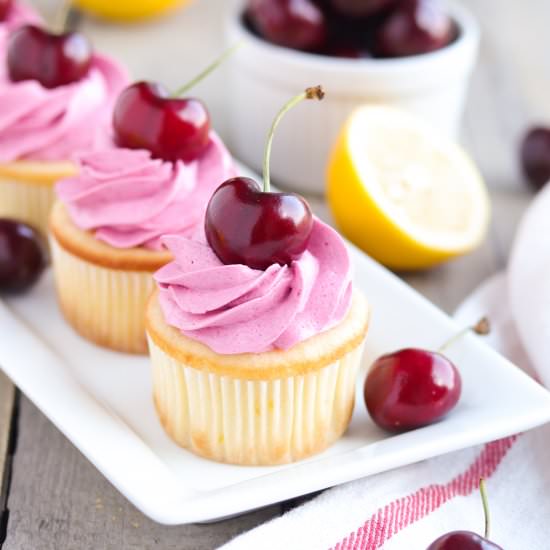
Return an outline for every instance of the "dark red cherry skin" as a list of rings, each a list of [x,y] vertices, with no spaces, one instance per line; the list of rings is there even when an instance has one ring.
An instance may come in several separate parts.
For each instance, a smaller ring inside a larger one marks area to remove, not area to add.
[[[450,43],[456,34],[454,24],[443,8],[438,0],[408,0],[400,3],[397,7],[380,27],[376,35],[374,48],[377,55],[384,57],[402,57],[428,53],[442,48]]]
[[[330,0],[330,4],[335,12],[351,17],[366,17],[378,13],[387,9],[396,4],[396,0]]]
[[[525,136],[522,143],[520,152],[521,158],[521,163],[524,175],[534,190],[539,191],[550,179],[550,128],[542,127],[533,127]]]
[[[430,424],[442,418],[456,405],[460,397],[462,384],[459,372],[450,360],[441,354],[421,349],[407,348],[381,357],[375,361],[365,381],[364,390],[365,403],[372,420],[383,429],[396,432],[409,430]]]
[[[310,0],[249,0],[247,15],[254,28],[262,37],[271,42],[278,45],[301,50],[314,50],[322,47],[326,40],[327,32],[325,16],[322,10]]]
[[[37,282],[46,265],[46,257],[45,248],[39,234],[31,227],[18,221],[7,219],[0,219],[0,293],[16,293],[25,291]]]
[[[209,143],[210,119],[207,109],[200,100],[191,98],[171,98],[168,91],[159,83],[142,81],[133,84],[122,91],[115,105],[113,116],[113,125],[115,142],[120,147],[135,149],[145,149],[151,152],[154,158],[172,161],[182,160],[188,162],[196,159],[203,153]]]
[[[255,269],[263,270],[275,263],[282,265],[289,264],[303,253],[307,247],[313,224],[313,218],[310,208],[303,198],[295,194],[263,192],[259,184],[250,178],[236,177],[226,181],[215,191],[208,204],[205,220],[205,229],[208,242],[220,260],[225,264],[243,264]]]
[[[0,21],[4,21],[6,18],[13,5],[13,0],[0,0]]]
[[[442,536],[432,543],[426,550],[504,550],[500,546],[472,532],[466,531],[455,531]]]
[[[7,56],[7,65],[9,78],[15,82],[29,80],[36,80],[46,88],[54,88],[75,82],[86,76],[92,63],[93,50],[91,44],[85,36],[77,32],[69,32],[61,34],[54,34],[33,25],[25,25],[13,32],[9,38]]]

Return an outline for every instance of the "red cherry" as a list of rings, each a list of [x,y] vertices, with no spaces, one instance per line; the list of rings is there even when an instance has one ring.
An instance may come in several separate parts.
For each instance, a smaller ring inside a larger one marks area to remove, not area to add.
[[[115,140],[120,147],[149,150],[155,158],[160,158],[169,161],[190,161],[200,156],[209,143],[210,118],[207,110],[203,103],[197,99],[170,97],[168,91],[160,84],[149,82],[137,82],[126,88],[120,95],[114,108],[113,121]]]
[[[467,531],[455,531],[442,536],[432,543],[427,550],[503,550],[500,546],[475,533]]]
[[[503,550],[500,546],[494,543],[489,540],[490,530],[490,519],[489,506],[485,488],[484,480],[480,478],[479,489],[482,501],[485,519],[485,528],[484,537],[469,531],[457,531],[451,532],[440,537],[429,546],[427,550]]]
[[[53,88],[65,85],[78,81],[87,74],[91,65],[93,52],[91,44],[84,35],[76,32],[69,32],[61,34],[54,34],[33,25],[25,25],[13,32],[10,37],[8,45],[7,58],[8,74],[12,81],[36,80],[46,88]]]
[[[276,116],[269,133],[265,149],[263,174],[264,178],[263,190],[253,179],[241,177],[228,180],[215,191],[208,204],[205,219],[205,231],[208,242],[221,261],[227,264],[244,264],[254,269],[265,269],[274,263],[289,264],[304,252],[308,244],[313,225],[313,218],[310,208],[303,198],[294,194],[270,192],[270,154],[275,131],[284,114],[305,99],[315,99],[320,100],[325,96],[322,88],[318,86],[310,88],[287,102]]]
[[[528,132],[524,138],[521,147],[521,161],[524,174],[528,181],[536,191],[540,190],[546,183],[550,181],[550,128],[540,127],[535,127]]]
[[[438,0],[410,0],[400,3],[397,8],[380,27],[375,38],[375,50],[378,55],[385,57],[398,57],[422,54],[434,51],[442,48],[451,42],[455,34],[454,24],[448,15],[444,12],[443,8]]]
[[[370,416],[378,426],[391,431],[402,431],[417,428],[437,421],[449,412],[458,402],[461,392],[461,376],[451,361],[439,353],[420,349],[408,348],[380,357],[373,365],[366,379],[364,387],[364,398]]]
[[[45,248],[39,235],[32,227],[14,220],[0,219],[0,293],[4,292],[13,293],[25,291],[37,281],[45,268],[46,260]]]
[[[387,9],[396,3],[397,0],[330,0],[331,5],[335,11],[341,14],[352,17],[362,17],[369,16]]]
[[[260,35],[269,41],[279,45],[291,48],[305,50],[312,50],[322,47],[325,42],[327,33],[325,15],[311,0],[250,0],[247,13],[251,23]]]
[[[0,21],[1,21],[5,20],[13,4],[13,0],[0,0]]]
[[[307,247],[313,224],[311,209],[303,198],[294,194],[263,192],[259,184],[250,178],[238,177],[227,180],[215,191],[208,204],[205,221],[205,229],[208,242],[222,262],[226,264],[244,264],[255,269],[265,269],[274,263],[287,264],[300,257]]]

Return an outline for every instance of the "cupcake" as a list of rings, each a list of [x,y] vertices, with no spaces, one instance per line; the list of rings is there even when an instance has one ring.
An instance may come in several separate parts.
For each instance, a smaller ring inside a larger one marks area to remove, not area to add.
[[[202,237],[164,236],[163,241],[175,259],[154,274],[158,288],[147,303],[146,324],[153,371],[153,391],[156,410],[166,432],[177,444],[201,456],[221,462],[246,465],[270,465],[288,463],[322,451],[339,438],[347,428],[354,405],[355,383],[369,320],[369,308],[363,295],[353,287],[350,258],[342,238],[332,229],[314,217],[303,199],[295,194],[270,193],[268,169],[272,132],[266,150],[264,189],[248,178],[232,178],[221,185],[210,200],[205,217],[205,232]],[[320,91],[308,91],[285,105],[283,112],[305,97],[321,97]]]
[[[77,33],[51,34],[35,25],[24,25],[11,32],[6,53],[1,60],[4,75],[0,74],[0,183],[0,217],[14,218],[33,225],[41,231],[46,233],[49,213],[54,200],[54,182],[75,174],[74,154],[92,147],[95,128],[109,120],[114,100],[127,81],[126,73],[118,64],[104,56],[93,53],[86,39]],[[68,52],[59,65],[45,63],[48,58],[60,59],[59,49]],[[71,59],[69,55],[77,55],[79,59]]]
[[[194,235],[201,226],[208,201],[218,184],[235,173],[233,160],[222,142],[211,128],[207,111],[199,100],[174,98],[158,84],[138,82],[125,89],[118,99],[114,110],[112,131],[101,139],[103,146],[92,152],[81,154],[78,159],[79,174],[60,182],[56,188],[59,199],[52,212],[50,221],[51,243],[58,299],[66,319],[82,336],[99,345],[123,352],[145,354],[147,350],[144,321],[146,302],[154,288],[153,273],[172,259],[171,253],[163,247],[161,238],[163,234]]]

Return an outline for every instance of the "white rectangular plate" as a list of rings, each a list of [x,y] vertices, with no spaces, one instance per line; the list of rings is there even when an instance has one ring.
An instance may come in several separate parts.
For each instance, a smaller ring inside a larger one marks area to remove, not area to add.
[[[440,423],[401,435],[387,435],[375,427],[366,414],[361,394],[363,372],[358,380],[356,408],[350,428],[345,436],[325,453],[300,463],[279,467],[240,467],[220,464],[199,458],[173,444],[163,431],[154,412],[148,359],[120,354],[101,349],[80,338],[64,321],[56,305],[51,272],[29,294],[0,303],[0,365],[19,387],[114,485],[138,508],[156,521],[167,524],[177,524],[218,519],[372,474],[529,429],[550,420],[550,394],[521,371],[472,335],[468,335],[449,352],[463,374],[463,395],[456,409]],[[407,346],[435,348],[458,329],[454,322],[393,275],[350,245],[355,267],[355,282],[369,298],[373,312],[372,326],[368,334],[364,368],[379,354]]]

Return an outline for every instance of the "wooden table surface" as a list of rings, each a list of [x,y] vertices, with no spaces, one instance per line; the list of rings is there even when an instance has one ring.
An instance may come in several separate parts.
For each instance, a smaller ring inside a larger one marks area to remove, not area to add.
[[[124,499],[45,417],[23,396],[17,394],[7,379],[0,373],[0,547],[4,550],[140,550],[152,548],[186,550],[213,549],[238,534],[282,513],[293,503],[286,503],[215,524],[168,527],[158,525],[145,517]],[[526,127],[534,121],[550,121],[550,57],[550,35],[546,28],[550,19],[550,3],[546,0],[531,0],[527,2],[503,2],[499,0],[467,0],[470,7],[477,15],[483,27],[483,40],[479,65],[474,76],[465,121],[464,143],[478,162],[490,187],[493,201],[493,220],[487,241],[473,254],[424,273],[402,275],[406,281],[449,313],[480,283],[490,275],[504,268],[517,223],[532,197],[523,184],[517,168],[517,143]],[[200,0],[179,14],[151,23],[124,28],[85,21],[84,26],[99,48],[112,53],[128,65],[134,76],[155,78],[175,87],[221,49],[223,20],[227,0]],[[223,109],[215,81],[199,90],[211,105],[217,127],[224,133]],[[35,4],[47,14],[55,0],[35,0]],[[188,66],[176,62],[178,51],[183,59],[192,59]],[[324,212],[323,204],[317,204],[319,211]]]

